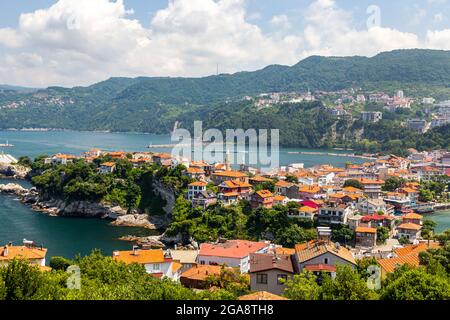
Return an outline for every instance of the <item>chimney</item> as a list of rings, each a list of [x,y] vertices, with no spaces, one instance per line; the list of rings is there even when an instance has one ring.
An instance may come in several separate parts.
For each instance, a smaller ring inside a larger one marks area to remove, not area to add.
[[[137,246],[133,246],[133,254],[134,256],[138,256],[139,254],[139,247]]]
[[[8,246],[5,246],[4,248],[3,255],[4,257],[8,257],[9,253],[9,249]]]
[[[113,257],[117,257],[120,256],[120,252],[118,251],[113,251]]]

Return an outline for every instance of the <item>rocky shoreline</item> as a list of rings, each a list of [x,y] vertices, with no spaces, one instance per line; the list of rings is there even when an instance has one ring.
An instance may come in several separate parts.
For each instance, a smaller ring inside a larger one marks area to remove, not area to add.
[[[151,215],[138,213],[137,211],[128,214],[126,210],[118,206],[114,207],[106,204],[81,201],[68,203],[62,200],[54,199],[46,201],[42,200],[40,195],[36,188],[27,189],[16,183],[10,183],[6,184],[0,184],[0,194],[16,196],[23,204],[30,206],[32,210],[56,217],[78,217],[107,219],[112,220],[111,224],[120,227],[131,227],[142,228],[150,230],[165,230],[170,223],[170,214],[160,215]],[[159,236],[142,237],[130,236],[121,238],[120,240],[132,242],[142,246],[157,248],[164,248],[168,246],[175,246],[194,249],[198,246],[193,239],[184,239],[182,235],[171,237],[164,233]],[[172,210],[169,205],[166,210]]]
[[[30,168],[15,164],[0,164],[0,178],[3,179],[10,179],[21,180],[26,179],[31,171],[31,169]]]

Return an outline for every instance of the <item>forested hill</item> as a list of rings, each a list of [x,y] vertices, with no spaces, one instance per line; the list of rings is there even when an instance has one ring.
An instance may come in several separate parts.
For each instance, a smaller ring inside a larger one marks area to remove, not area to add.
[[[87,130],[134,131],[157,133],[168,133],[173,126],[174,121],[181,121],[186,124],[194,120],[206,120],[210,126],[220,126],[230,123],[237,124],[242,116],[242,109],[233,102],[229,108],[226,100],[267,92],[319,90],[330,91],[352,87],[360,87],[367,89],[382,90],[386,88],[436,88],[450,93],[450,55],[450,51],[422,50],[399,50],[380,54],[372,58],[362,57],[310,57],[291,67],[275,65],[253,72],[241,72],[230,75],[223,75],[200,78],[114,78],[86,87],[65,88],[52,87],[34,92],[11,90],[0,90],[0,128],[57,128]],[[257,116],[252,116],[255,125],[267,123],[281,123],[302,136],[293,135],[288,144],[294,144],[298,141],[308,141],[307,146],[318,146],[330,140],[329,126],[334,124],[319,111],[320,107],[316,105],[303,120],[318,119],[314,123],[310,123],[301,130],[297,130],[298,123],[290,123],[291,115],[282,110],[259,112]],[[237,121],[219,119],[218,114]],[[312,137],[308,132],[312,129],[316,131]],[[323,135],[317,136],[317,132]]]

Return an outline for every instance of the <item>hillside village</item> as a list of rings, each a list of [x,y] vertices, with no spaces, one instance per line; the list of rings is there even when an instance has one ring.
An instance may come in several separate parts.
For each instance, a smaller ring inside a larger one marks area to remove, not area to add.
[[[420,133],[424,133],[434,128],[450,123],[450,101],[445,101],[437,102],[433,97],[414,98],[405,96],[403,90],[399,90],[392,96],[383,92],[370,92],[359,89],[350,88],[338,91],[317,91],[313,93],[309,92],[304,93],[298,92],[278,92],[261,94],[255,97],[247,96],[242,99],[246,101],[253,101],[255,106],[260,110],[264,108],[269,108],[277,105],[316,101],[320,101],[325,104],[328,113],[337,118],[351,121],[360,120],[367,123],[377,123],[383,119],[383,111],[395,114],[407,111],[412,111],[423,110],[424,112],[420,112],[420,117],[415,116],[407,118],[403,123],[403,127]],[[375,107],[380,110],[371,111]]]
[[[322,164],[306,169],[301,163],[281,167],[268,173],[243,165],[239,168],[233,168],[228,162],[211,164],[204,161],[191,161],[187,159],[176,159],[169,154],[145,152],[105,152],[98,149],[93,149],[79,156],[59,154],[44,159],[44,164],[52,166],[62,166],[81,160],[90,163],[106,157],[109,161],[98,163],[97,170],[100,175],[112,175],[117,169],[118,161],[128,161],[135,168],[149,164],[170,168],[183,166],[183,175],[191,181],[181,196],[193,206],[206,209],[218,206],[232,206],[243,201],[248,202],[252,209],[286,207],[288,218],[296,221],[309,222],[316,230],[314,239],[288,247],[275,243],[268,237],[259,241],[220,238],[213,242],[206,242],[187,247],[177,244],[171,249],[152,249],[148,246],[135,246],[129,251],[115,251],[111,254],[114,260],[130,264],[141,264],[154,277],[171,279],[189,288],[205,289],[208,285],[207,279],[212,275],[220,275],[227,267],[249,277],[251,291],[266,292],[279,296],[283,294],[286,280],[306,269],[319,277],[324,272],[335,276],[338,265],[347,265],[355,269],[358,260],[365,258],[375,258],[380,266],[382,278],[404,264],[419,266],[419,253],[431,248],[439,247],[439,243],[430,240],[433,227],[428,224],[424,216],[437,210],[449,208],[450,153],[440,150],[429,152],[410,151],[410,157],[380,156],[376,160],[358,165],[348,163],[344,169]],[[22,246],[6,245],[0,253],[0,260],[5,261],[21,256],[45,269],[46,249],[27,243]],[[344,230],[343,242],[335,241],[335,233]],[[434,190],[433,183],[443,185],[443,190]]]

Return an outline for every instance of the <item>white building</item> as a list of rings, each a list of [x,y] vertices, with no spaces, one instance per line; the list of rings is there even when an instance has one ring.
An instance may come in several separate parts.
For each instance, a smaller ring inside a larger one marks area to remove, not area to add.
[[[127,264],[131,264],[136,263],[144,266],[147,273],[155,277],[160,278],[166,277],[175,281],[179,280],[181,274],[182,264],[179,262],[173,260],[170,250],[164,251],[160,249],[158,250],[140,250],[135,247],[132,251],[113,251],[113,259],[119,262],[123,262]]]
[[[240,269],[241,273],[248,273],[250,266],[249,262],[251,253],[267,253],[270,247],[270,244],[265,242],[255,242],[243,240],[225,240],[214,244],[206,243],[201,244],[199,254],[197,258],[197,263],[200,265],[224,265],[226,266]]]

